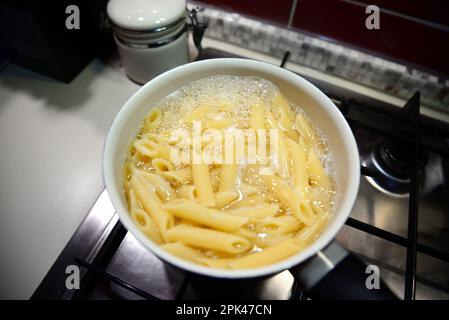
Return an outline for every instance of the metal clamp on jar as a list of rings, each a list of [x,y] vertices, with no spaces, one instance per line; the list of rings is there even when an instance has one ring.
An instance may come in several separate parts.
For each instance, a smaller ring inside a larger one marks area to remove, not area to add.
[[[159,74],[174,67],[187,63],[189,59],[189,54],[187,37],[186,10],[186,0],[110,0],[107,7],[107,11],[114,33],[114,38],[127,75],[132,80],[142,84],[147,82]]]

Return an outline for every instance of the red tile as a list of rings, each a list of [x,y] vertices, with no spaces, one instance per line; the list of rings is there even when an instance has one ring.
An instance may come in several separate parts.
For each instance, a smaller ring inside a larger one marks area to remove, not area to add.
[[[402,62],[441,75],[449,76],[449,32],[442,30],[404,18],[382,12],[380,14],[380,30],[368,30],[365,26],[365,21],[368,16],[365,12],[365,6],[338,0],[300,0],[298,4],[293,23],[293,27],[336,40],[380,55],[393,60]]]
[[[293,0],[284,0],[280,1],[270,0],[197,0],[200,2],[211,5],[229,11],[251,16],[269,21],[281,25],[287,25]]]
[[[449,1],[445,0],[393,0],[395,1],[387,0],[356,0],[356,2],[364,3],[366,5],[375,5],[398,13],[407,15],[412,17],[429,21],[447,26],[449,26]]]

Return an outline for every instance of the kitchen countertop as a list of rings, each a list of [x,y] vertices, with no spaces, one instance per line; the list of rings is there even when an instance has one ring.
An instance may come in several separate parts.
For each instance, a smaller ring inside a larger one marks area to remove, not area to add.
[[[0,298],[29,298],[84,217],[102,190],[101,161],[103,145],[107,131],[115,115],[124,103],[140,86],[127,79],[117,60],[107,61],[96,59],[90,63],[74,81],[67,85],[43,77],[11,64],[0,72],[0,144],[1,148],[0,173],[1,178],[0,195]]]
[[[97,198],[104,186],[101,175],[101,160],[103,145],[108,129],[115,115],[124,103],[140,86],[129,80],[125,75],[118,58],[114,56],[107,60],[97,59],[91,62],[73,82],[67,85],[46,78],[11,64],[0,71],[0,143],[1,149],[0,172],[0,256],[2,260],[0,266],[0,298],[29,298]],[[346,87],[398,106],[403,105],[404,101],[356,84],[330,76],[306,67],[288,64],[289,69],[338,85]],[[265,55],[206,38],[203,42],[204,47],[209,46],[272,63],[279,64],[278,60]],[[425,108],[423,113],[433,116],[448,117]]]

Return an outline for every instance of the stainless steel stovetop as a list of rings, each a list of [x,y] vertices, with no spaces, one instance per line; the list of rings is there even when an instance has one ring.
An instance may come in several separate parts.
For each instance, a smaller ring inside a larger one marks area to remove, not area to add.
[[[358,196],[350,218],[337,237],[339,243],[369,263],[379,265],[381,277],[398,297],[422,299],[449,299],[449,125],[423,119],[419,136],[424,147],[418,151],[426,154],[426,165],[416,175],[415,182],[403,178],[393,183],[378,183],[376,176],[376,158],[372,156],[383,136],[403,136],[407,133],[394,123],[390,127],[388,119],[396,117],[397,108],[340,88],[332,88],[314,79],[308,79],[324,91],[345,114],[355,134],[364,167]],[[33,299],[231,299],[307,299],[306,295],[288,271],[264,280],[226,281],[197,278],[183,273],[163,263],[136,240],[120,223],[106,192],[103,191],[93,207],[34,294]],[[67,265],[78,265],[81,271],[82,282],[79,290],[68,290],[65,285]],[[233,56],[228,53],[209,48],[204,50],[199,59]],[[416,187],[418,197],[410,197],[403,187],[410,188]],[[385,122],[378,123],[382,116]]]

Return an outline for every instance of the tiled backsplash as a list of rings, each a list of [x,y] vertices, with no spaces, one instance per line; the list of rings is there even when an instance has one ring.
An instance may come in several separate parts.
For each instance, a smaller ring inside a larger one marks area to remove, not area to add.
[[[265,20],[283,26],[287,26],[290,18],[292,6],[297,0],[283,0],[279,1],[275,0],[199,0],[199,2],[217,7],[224,10],[232,12],[238,12],[250,16]]]
[[[234,13],[217,9],[213,7],[200,5],[206,9],[201,14],[210,22],[206,33],[208,37],[224,41],[277,57],[281,58],[287,50],[291,52],[290,61],[326,72],[335,76],[366,85],[402,98],[407,99],[417,90],[421,91],[422,100],[425,105],[449,112],[449,81],[419,70],[413,69],[404,65],[386,60],[379,57],[346,47],[342,45],[315,37],[289,29]]]
[[[386,58],[394,61],[398,61],[408,65],[440,75],[449,76],[449,65],[446,60],[449,55],[449,23],[445,25],[421,18],[416,12],[414,17],[406,14],[408,6],[403,0],[385,1],[373,1],[380,4],[379,11],[379,29],[367,29],[365,20],[370,16],[366,12],[368,4],[372,4],[370,0],[299,0],[294,15],[291,27],[325,37]],[[445,10],[449,12],[449,1],[440,1],[440,5],[436,5],[434,0],[407,1],[425,7],[424,3],[433,4],[435,10]],[[397,12],[388,9],[392,3],[402,3]]]
[[[431,0],[321,0],[193,0],[207,5],[211,5],[221,10],[237,13],[274,24],[281,27],[294,29],[350,46],[358,50],[364,51],[438,75],[449,77],[449,65],[446,60],[449,54],[449,1]],[[369,5],[375,5],[379,10],[379,29],[370,29],[366,27],[366,21],[371,14]]]

